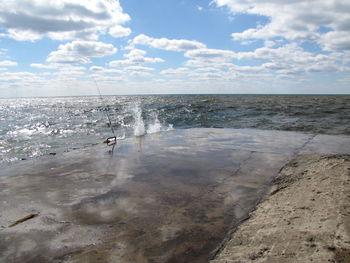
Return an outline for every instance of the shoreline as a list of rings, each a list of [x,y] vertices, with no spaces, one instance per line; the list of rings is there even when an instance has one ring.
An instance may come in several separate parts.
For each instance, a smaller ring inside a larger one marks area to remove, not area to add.
[[[225,242],[209,263],[271,262],[350,262],[350,170],[350,155],[342,154],[299,154],[294,159],[284,166],[274,180],[270,189],[249,216],[236,228],[232,230]]]

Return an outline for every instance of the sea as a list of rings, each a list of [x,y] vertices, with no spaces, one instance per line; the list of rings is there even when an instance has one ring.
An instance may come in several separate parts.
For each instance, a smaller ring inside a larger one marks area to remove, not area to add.
[[[33,98],[18,98],[0,99],[0,164],[5,165],[20,161],[47,155],[56,155],[102,143],[107,138],[115,134],[118,140],[155,133],[166,132],[174,129],[205,128],[250,128],[266,130],[273,130],[296,131],[315,134],[327,134],[350,135],[350,95],[217,95],[146,95],[144,96],[105,96],[67,97]]]

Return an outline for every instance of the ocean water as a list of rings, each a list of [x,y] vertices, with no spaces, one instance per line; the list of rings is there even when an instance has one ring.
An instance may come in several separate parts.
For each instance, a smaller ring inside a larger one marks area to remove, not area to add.
[[[140,136],[151,133],[164,132],[174,129],[201,127],[230,128],[252,128],[270,130],[284,130],[320,134],[343,134],[350,135],[350,96],[293,96],[271,95],[173,95],[155,96],[118,96],[88,97],[31,98],[9,99],[0,99],[0,164],[15,162],[26,159],[51,154],[57,154],[101,143],[106,138],[113,134],[106,114],[110,117],[113,129],[119,140],[134,136]]]

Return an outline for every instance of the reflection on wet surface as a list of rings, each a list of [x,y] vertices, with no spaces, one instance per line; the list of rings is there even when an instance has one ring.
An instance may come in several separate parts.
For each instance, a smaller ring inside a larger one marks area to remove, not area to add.
[[[0,262],[73,262],[174,263],[189,262],[194,263],[207,262],[229,231],[233,227],[248,214],[262,195],[276,173],[291,157],[297,151],[312,139],[311,135],[283,132],[248,130],[216,129],[193,129],[189,130],[178,130],[119,142],[113,155],[108,154],[106,148],[96,147],[45,159],[24,162],[4,168],[0,171],[0,206],[1,210],[0,223],[2,227],[0,247]],[[37,217],[11,228],[7,227],[14,221],[31,213],[40,213]]]

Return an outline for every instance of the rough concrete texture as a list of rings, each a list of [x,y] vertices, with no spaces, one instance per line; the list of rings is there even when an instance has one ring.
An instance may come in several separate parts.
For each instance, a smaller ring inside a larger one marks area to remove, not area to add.
[[[240,225],[229,241],[212,263],[238,263],[254,262],[259,263],[264,262],[275,263],[334,262],[341,262],[346,263],[350,262],[350,155],[300,155],[283,169],[275,180],[275,184],[271,189],[264,201],[260,203],[247,221]]]

